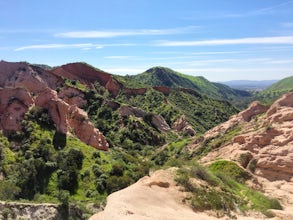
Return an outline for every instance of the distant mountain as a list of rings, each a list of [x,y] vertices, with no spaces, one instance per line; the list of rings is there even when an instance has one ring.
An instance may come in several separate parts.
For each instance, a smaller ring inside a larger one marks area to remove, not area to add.
[[[244,80],[234,80],[230,81],[226,81],[222,82],[219,83],[224,84],[232,88],[241,90],[252,91],[260,91],[265,89],[271,85],[277,82],[279,80],[264,80],[260,81]]]
[[[213,83],[201,76],[193,76],[187,75],[180,73],[168,68],[162,67],[154,67],[141,74],[135,75],[130,77],[132,81],[136,81],[139,83],[151,86],[165,86],[173,88],[187,88],[192,89],[202,94],[213,98],[232,101],[236,98],[242,97],[246,97],[251,96],[249,92],[233,89],[225,85],[218,83]]]

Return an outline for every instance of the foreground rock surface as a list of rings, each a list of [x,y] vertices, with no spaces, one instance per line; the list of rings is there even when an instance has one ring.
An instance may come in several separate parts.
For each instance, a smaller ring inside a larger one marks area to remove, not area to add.
[[[190,208],[182,202],[185,195],[184,194],[175,183],[174,179],[175,169],[170,169],[168,170],[161,170],[157,171],[150,176],[147,176],[141,179],[136,183],[120,191],[111,194],[107,199],[107,205],[104,211],[97,214],[91,217],[90,220],[110,220],[117,219],[121,220],[125,219],[142,220],[164,219],[173,220],[183,219],[187,220],[200,219],[204,220],[207,219],[217,219],[202,213],[196,213]]]
[[[124,189],[110,195],[107,199],[107,205],[103,211],[92,216],[89,220],[153,220],[193,220],[197,219],[204,220],[208,220],[223,219],[227,220],[231,218],[225,216],[220,218],[210,215],[213,213],[197,212],[193,211],[188,205],[183,202],[188,194],[182,191],[180,187],[176,185],[174,179],[176,172],[176,168],[170,168],[166,170],[159,170],[153,173],[149,176],[144,177],[134,184]],[[249,213],[245,216],[237,216],[237,219],[247,220],[258,219],[264,219],[263,216],[256,213]],[[284,214],[284,212],[279,212],[284,216],[289,216]],[[276,217],[275,219],[284,219]]]

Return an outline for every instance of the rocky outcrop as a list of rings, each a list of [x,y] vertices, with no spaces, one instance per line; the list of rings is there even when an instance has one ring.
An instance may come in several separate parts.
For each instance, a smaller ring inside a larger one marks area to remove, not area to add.
[[[117,81],[111,77],[107,83],[106,82],[105,88],[115,97],[117,96],[119,92],[122,87],[122,84]]]
[[[47,203],[41,204],[24,203],[10,202],[0,202],[0,219],[16,219],[31,220],[29,219],[41,220],[45,219],[50,220],[60,220],[64,219],[64,217],[60,211],[60,209],[58,205],[54,204],[45,204]]]
[[[35,102],[36,106],[39,106],[48,110],[49,113],[56,126],[57,131],[63,133],[67,133],[70,128],[75,136],[76,135],[79,139],[87,144],[92,146],[98,149],[105,150],[108,148],[108,144],[105,138],[93,125],[89,120],[87,116],[87,113],[80,109],[75,105],[70,105],[62,100],[58,98],[56,91],[51,90],[47,88],[36,98]]]
[[[170,127],[165,120],[161,115],[151,114],[150,114],[143,110],[135,107],[127,106],[121,106],[119,110],[119,113],[121,116],[128,117],[131,115],[140,118],[148,118],[149,122],[157,129],[162,132],[165,132],[170,130]]]
[[[68,122],[69,126],[72,130],[73,134],[77,136],[80,140],[89,145],[101,150],[107,150],[109,146],[109,145],[106,140],[106,139],[100,131],[96,128],[94,126],[89,120],[87,116],[86,112],[80,109],[75,106],[71,106],[68,110]]]
[[[21,122],[24,116],[24,115],[33,104],[33,99],[29,93],[28,92],[28,91],[22,88],[3,88],[5,89],[0,89],[0,102],[1,100],[0,107],[0,129],[8,132],[16,130],[20,130],[21,128],[20,122]]]
[[[131,219],[148,220],[161,219],[176,220],[180,219],[189,220],[199,219],[206,220],[218,219],[205,213],[194,212],[187,204],[183,202],[187,194],[181,190],[174,180],[176,173],[176,169],[172,168],[166,170],[159,170],[153,173],[149,176],[144,177],[134,184],[124,189],[110,195],[107,199],[107,205],[103,211],[91,217],[90,220],[96,220]]]
[[[143,117],[148,113],[146,112],[145,111],[141,109],[136,107],[126,106],[121,106],[119,110],[119,114],[122,116],[127,116],[127,117],[131,115],[142,118]]]
[[[244,121],[248,122],[255,116],[263,113],[267,111],[268,109],[268,107],[263,105],[256,101],[251,104],[250,105],[247,109],[239,113],[238,115],[242,117]]]
[[[159,131],[163,132],[170,131],[171,129],[170,127],[165,120],[161,115],[152,115],[151,122]]]
[[[81,82],[90,86],[94,81],[98,81],[102,86],[105,86],[110,79],[112,78],[111,74],[105,72],[94,68],[84,63],[71,63],[56,68],[51,72],[53,72],[58,75],[65,77],[71,80],[77,80]]]
[[[263,185],[264,189],[272,195],[291,205],[293,204],[293,193],[292,189],[293,185],[293,100],[293,93],[289,93],[284,95],[273,103],[269,109],[255,102],[246,110],[231,118],[226,122],[208,131],[201,142],[190,145],[191,151],[196,151],[197,148],[203,141],[224,135],[235,128],[240,128],[238,134],[232,138],[231,142],[227,143],[223,146],[211,152],[200,160],[204,163],[208,163],[216,158],[220,158],[232,160],[239,162],[242,166],[252,171]],[[282,187],[278,186],[278,182],[282,182]]]
[[[153,87],[153,89],[158,91],[164,94],[165,95],[169,95],[171,93],[171,89],[169,87],[163,86],[155,86],[157,87]]]
[[[145,88],[126,88],[125,87],[124,92],[128,97],[139,95],[142,95],[146,93],[147,89]]]
[[[50,87],[48,88],[54,89],[61,85],[63,81],[61,77],[54,74],[54,73],[41,69],[38,67],[22,62],[13,63],[2,61],[0,63],[0,87],[7,88],[14,88],[19,87],[26,88],[29,92],[36,93],[40,91],[45,87]]]
[[[172,128],[173,129],[177,131],[178,132],[182,132],[187,134],[193,136],[197,133],[196,132],[193,128],[188,122],[186,119],[187,118],[183,115],[180,117],[173,123]]]
[[[83,99],[84,95],[77,89],[66,87],[58,94],[54,89],[57,85],[62,84],[62,78],[54,74],[40,68],[29,65],[26,63],[10,63],[2,61],[0,63],[0,85],[4,86],[4,88],[0,89],[0,129],[6,132],[18,131],[21,130],[21,122],[23,119],[25,114],[31,107],[36,106],[46,109],[51,117],[55,125],[57,131],[65,134],[71,131],[82,141],[98,149],[106,150],[108,148],[108,144],[104,136],[93,125],[89,120],[86,112],[79,108],[85,105],[86,103]]]
[[[79,107],[80,108],[84,107],[87,103],[87,102],[85,99],[85,95],[79,90],[75,88],[71,87],[65,87],[58,93],[58,97],[62,100],[70,105],[75,105]]]

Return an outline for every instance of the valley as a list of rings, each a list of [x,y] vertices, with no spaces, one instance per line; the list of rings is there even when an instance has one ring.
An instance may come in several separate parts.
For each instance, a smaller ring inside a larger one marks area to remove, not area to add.
[[[111,74],[84,63],[71,63],[56,67],[29,64],[25,62],[12,62],[0,61],[0,150],[1,161],[0,172],[0,200],[7,201],[7,205],[0,208],[0,212],[8,218],[12,217],[43,219],[42,214],[35,216],[16,211],[8,206],[8,202],[33,203],[49,203],[52,210],[51,219],[148,219],[171,218],[177,215],[187,219],[199,218],[204,219],[229,218],[243,219],[272,217],[279,219],[293,217],[291,207],[293,202],[292,181],[292,140],[293,101],[291,79],[290,77],[273,84],[261,92],[250,92],[211,82],[204,78],[187,75],[164,67],[154,67],[140,74],[123,76]],[[164,198],[161,202],[157,197]]]

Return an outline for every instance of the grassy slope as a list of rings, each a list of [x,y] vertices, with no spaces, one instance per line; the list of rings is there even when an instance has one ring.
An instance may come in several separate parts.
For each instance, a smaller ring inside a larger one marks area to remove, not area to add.
[[[258,93],[255,93],[254,95],[256,99],[261,101],[267,104],[272,104],[272,102],[279,98],[282,94],[293,91],[293,76],[291,76],[283,79],[275,83],[263,91]]]
[[[293,90],[293,76],[289,77],[288,77],[281,80],[275,83],[265,90],[265,91],[269,92],[267,91],[288,91]]]

